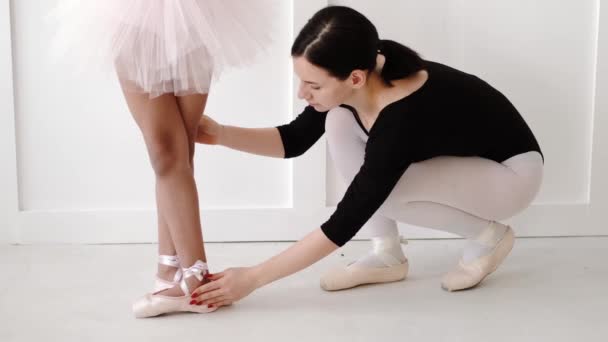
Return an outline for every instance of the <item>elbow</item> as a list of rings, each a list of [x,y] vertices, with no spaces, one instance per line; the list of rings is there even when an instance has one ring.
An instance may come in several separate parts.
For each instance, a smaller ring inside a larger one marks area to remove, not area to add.
[[[283,159],[293,159],[298,157],[304,154],[305,151],[295,151],[297,152],[290,151],[292,152],[288,154],[286,153],[284,154]]]
[[[285,146],[283,146],[283,158],[286,159],[291,159],[296,158],[304,154],[307,150],[308,149],[298,146],[292,146],[289,148],[285,148]]]

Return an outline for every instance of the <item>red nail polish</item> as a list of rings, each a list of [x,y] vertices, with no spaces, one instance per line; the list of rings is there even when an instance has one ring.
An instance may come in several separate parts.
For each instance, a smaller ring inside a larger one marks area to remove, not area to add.
[[[188,304],[193,305],[197,303],[195,300],[193,300]]]
[[[208,308],[213,308],[214,306],[215,305],[212,304],[208,305]]]
[[[196,304],[198,306],[202,306],[203,304],[204,303],[200,302]]]
[[[196,298],[201,294],[196,293],[192,295],[191,298]]]

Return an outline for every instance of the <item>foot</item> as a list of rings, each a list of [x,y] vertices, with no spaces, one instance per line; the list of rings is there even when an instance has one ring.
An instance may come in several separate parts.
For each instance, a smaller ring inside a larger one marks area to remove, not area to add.
[[[514,233],[511,227],[505,226],[498,223],[494,223],[484,231],[476,241],[487,248],[487,252],[469,260],[461,259],[457,267],[445,275],[442,280],[442,288],[448,291],[455,291],[468,289],[476,286],[484,280],[487,276],[495,271],[511,251],[514,244]]]
[[[178,286],[162,291],[158,293],[148,294],[136,301],[133,305],[133,311],[136,318],[143,318],[154,317],[165,314],[180,312],[207,313],[217,310],[217,307],[191,305],[192,299],[190,296],[190,289],[194,289],[203,284],[205,276],[208,272],[207,264],[199,260],[189,268],[183,270],[183,277]]]
[[[336,268],[331,270],[321,277],[320,284],[323,289],[327,291],[337,291],[351,288],[365,284],[382,283],[398,281],[405,279],[409,270],[409,263],[402,250],[401,243],[407,244],[407,240],[402,240],[398,237],[392,237],[372,238],[373,250],[369,254],[346,266]]]

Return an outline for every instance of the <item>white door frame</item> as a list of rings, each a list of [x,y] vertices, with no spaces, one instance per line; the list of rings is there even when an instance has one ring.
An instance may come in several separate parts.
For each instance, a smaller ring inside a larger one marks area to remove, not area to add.
[[[0,76],[0,244],[8,242],[15,242],[17,238],[15,234],[17,228],[16,221],[19,213],[18,196],[17,159],[15,136],[15,121],[14,98],[12,67],[10,0],[1,0],[0,5],[0,51],[4,51],[0,55]]]

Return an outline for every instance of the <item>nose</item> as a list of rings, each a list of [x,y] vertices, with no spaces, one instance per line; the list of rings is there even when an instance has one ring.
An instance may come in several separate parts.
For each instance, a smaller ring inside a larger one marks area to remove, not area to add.
[[[310,98],[310,93],[306,91],[305,86],[305,85],[302,81],[299,86],[298,93],[298,98],[302,99],[307,100]]]

